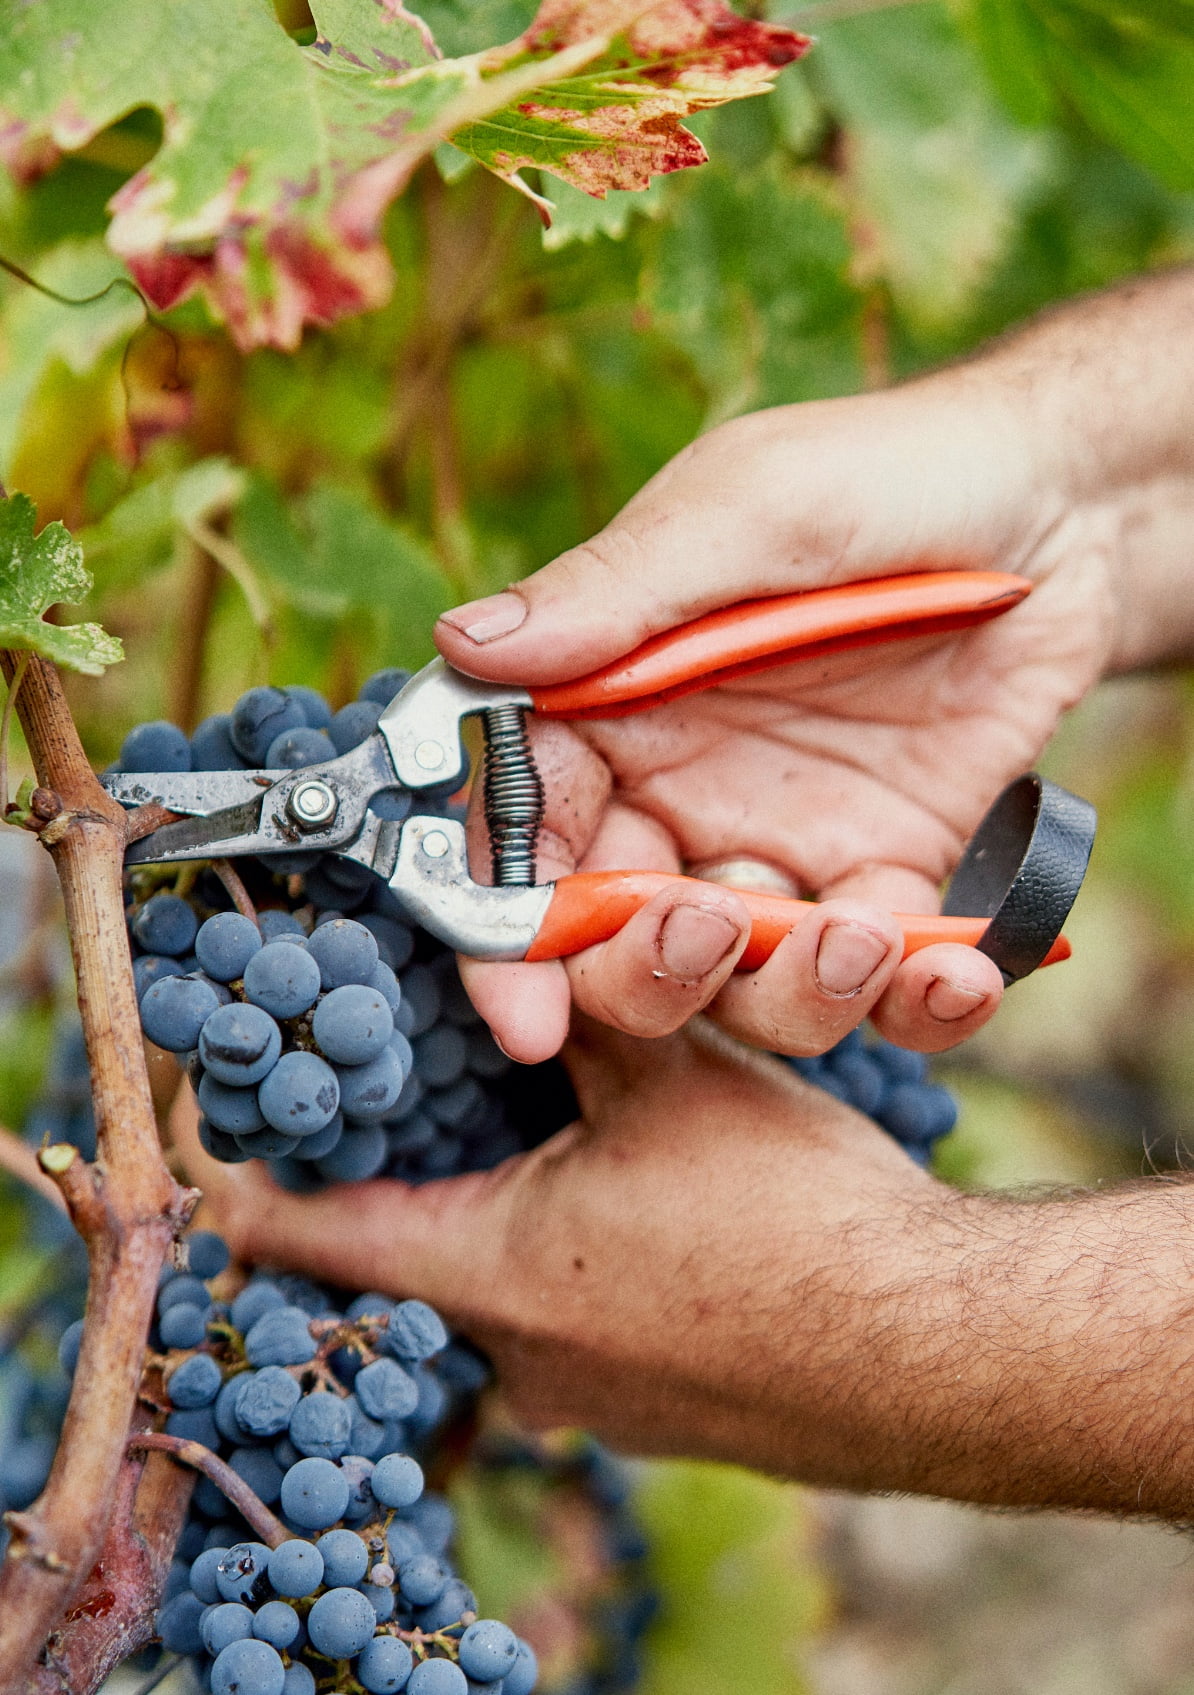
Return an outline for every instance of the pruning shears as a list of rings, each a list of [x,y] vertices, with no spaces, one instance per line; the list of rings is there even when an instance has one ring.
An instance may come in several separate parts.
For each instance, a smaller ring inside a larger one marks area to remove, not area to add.
[[[940,571],[875,580],[734,605],[649,639],[624,658],[578,680],[528,689],[476,680],[437,658],[410,679],[386,706],[372,735],[340,757],[298,769],[104,775],[106,790],[127,807],[155,804],[177,815],[129,846],[131,865],[302,851],[335,854],[368,867],[386,881],[411,918],[463,954],[486,960],[545,960],[565,957],[611,937],[661,889],[698,881],[664,873],[631,870],[579,873],[535,884],[535,845],[544,810],[543,788],[527,735],[527,715],[574,720],[627,715],[737,677],[820,655],[975,626],[1013,609],[1032,589],[1021,577],[986,572]],[[1031,773],[1006,789],[977,830],[948,889],[942,914],[897,914],[908,954],[938,941],[964,942],[990,953],[1009,981],[1070,954],[1060,930],[1080,887],[1093,841],[1095,812],[1087,803]],[[470,876],[463,824],[417,808],[421,791],[448,792],[465,778],[462,721],[479,716],[485,733],[484,799],[493,852],[493,885],[481,885]],[[812,908],[812,903],[744,889],[739,891],[752,917],[751,935],[737,969],[756,970]],[[388,790],[384,817],[373,805]]]

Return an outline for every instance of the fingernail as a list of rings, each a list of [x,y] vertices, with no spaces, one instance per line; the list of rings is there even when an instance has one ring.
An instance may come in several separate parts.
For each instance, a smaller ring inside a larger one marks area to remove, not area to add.
[[[528,616],[529,608],[522,596],[512,592],[504,592],[462,605],[443,614],[440,620],[449,624],[476,644],[481,645],[505,636],[521,626]]]
[[[815,974],[819,987],[829,995],[848,996],[859,992],[873,973],[888,955],[887,941],[861,925],[835,919],[825,926],[818,948],[815,963]]]
[[[932,980],[925,994],[925,1003],[932,1016],[940,1022],[954,1022],[975,1011],[987,998],[986,994],[960,985],[947,978],[937,977]]]
[[[661,926],[658,943],[660,956],[668,974],[682,980],[692,981],[707,975],[724,959],[738,939],[739,929],[721,912],[702,906],[682,905],[672,909]]]

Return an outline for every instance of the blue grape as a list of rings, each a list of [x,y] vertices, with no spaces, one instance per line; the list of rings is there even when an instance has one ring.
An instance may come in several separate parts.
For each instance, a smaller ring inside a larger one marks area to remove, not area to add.
[[[285,685],[284,692],[298,704],[303,713],[306,724],[317,730],[325,730],[331,721],[332,715],[331,709],[322,694],[312,687],[304,685]]]
[[[330,1153],[336,1148],[343,1134],[345,1126],[342,1113],[337,1112],[323,1129],[301,1138],[297,1152],[303,1161],[316,1161]]]
[[[301,1397],[300,1386],[290,1374],[277,1364],[267,1364],[262,1369],[244,1374],[235,1380],[240,1386],[233,1402],[235,1421],[246,1434],[262,1440],[287,1430],[293,1412]]]
[[[425,1360],[440,1352],[448,1343],[448,1333],[438,1313],[426,1303],[416,1300],[407,1300],[396,1304],[389,1310],[387,1327],[378,1338],[378,1348],[402,1360]]]
[[[227,984],[242,977],[250,959],[262,948],[262,934],[252,920],[237,912],[221,912],[208,919],[199,927],[195,940],[195,951],[202,969],[213,979]]]
[[[380,962],[395,973],[407,965],[414,950],[415,938],[409,926],[381,914],[369,912],[361,916],[359,920],[374,936],[378,944]]]
[[[332,1659],[345,1659],[357,1654],[373,1638],[376,1622],[375,1614],[368,1600],[355,1588],[339,1587],[328,1590],[316,1600],[307,1618],[307,1626],[310,1640],[316,1651]],[[303,1462],[309,1464],[322,1462]]]
[[[431,1029],[441,1016],[441,999],[439,986],[427,965],[417,964],[402,972],[399,979],[404,1002],[413,1018],[412,1027],[407,1033],[411,1040]]]
[[[234,1642],[222,1651],[211,1667],[210,1684],[212,1695],[284,1695],[285,1669],[281,1658],[275,1649],[266,1643],[251,1638]]]
[[[213,1416],[213,1405],[201,1408],[176,1410],[170,1413],[166,1419],[165,1430],[167,1434],[198,1442],[214,1451],[219,1447],[221,1434]],[[171,1309],[186,1311],[195,1309]]]
[[[226,1550],[216,1570],[216,1586],[224,1600],[248,1603],[259,1601],[268,1589],[268,1561],[271,1550],[263,1543],[246,1541],[234,1544]]]
[[[359,982],[347,984],[332,990],[321,999],[315,1010],[312,1025],[312,1034],[321,1051],[329,1060],[341,1065],[358,1066],[376,1058],[392,1036],[394,1028],[392,1012],[379,991]]]
[[[251,689],[239,698],[231,714],[230,735],[237,752],[252,766],[262,766],[270,744],[284,731],[300,727],[306,720],[301,704],[279,689],[265,686]]]
[[[454,1026],[441,1023],[412,1042],[414,1064],[423,1083],[430,1088],[445,1087],[455,1082],[464,1074],[468,1059],[468,1049],[466,1039],[462,1032]]]
[[[166,975],[148,986],[140,1002],[140,1018],[145,1034],[160,1047],[176,1053],[186,1052],[196,1047],[204,1023],[219,1006],[217,995],[207,983],[190,976]]]
[[[403,1597],[413,1606],[422,1608],[434,1604],[443,1595],[452,1574],[442,1561],[429,1554],[421,1554],[402,1561],[397,1568],[397,1581]]]
[[[156,1616],[155,1629],[165,1648],[172,1653],[186,1656],[199,1654],[204,1645],[200,1632],[199,1622],[205,1610],[204,1602],[192,1592],[184,1591],[167,1601]]]
[[[371,1488],[376,1499],[384,1506],[394,1509],[408,1508],[423,1494],[424,1480],[422,1469],[410,1455],[392,1453],[384,1456],[375,1465],[371,1480]]]
[[[205,1284],[200,1278],[185,1274],[172,1274],[159,1289],[156,1305],[159,1314],[163,1314],[173,1306],[183,1304],[197,1305],[206,1308],[210,1298]]]
[[[270,743],[265,756],[265,763],[268,768],[294,769],[325,763],[337,757],[337,750],[328,735],[319,729],[303,725],[282,732]]]
[[[134,961],[134,981],[135,993],[139,1002],[153,983],[169,976],[185,976],[184,968],[179,960],[168,956],[154,955],[142,955]]]
[[[60,1366],[67,1376],[73,1377],[77,1364],[83,1336],[84,1321],[81,1319],[73,1321],[64,1332],[59,1342],[57,1352]]]
[[[477,1603],[472,1590],[459,1579],[451,1578],[439,1599],[430,1606],[420,1609],[418,1613],[419,1626],[429,1633],[445,1629],[459,1622],[465,1613],[476,1613]]]
[[[222,1378],[219,1366],[210,1354],[194,1354],[183,1361],[166,1379],[166,1390],[174,1407],[189,1410],[209,1405],[215,1400],[221,1386]]]
[[[265,1126],[265,1120],[258,1103],[257,1090],[253,1086],[237,1087],[220,1082],[206,1071],[199,1081],[197,1099],[201,1110],[215,1127],[229,1135],[249,1135]]]
[[[271,1552],[268,1567],[269,1581],[278,1595],[291,1598],[304,1598],[313,1594],[324,1581],[325,1565],[323,1556],[318,1547],[305,1539],[296,1538],[282,1543]]]
[[[412,1378],[392,1359],[380,1358],[366,1365],[354,1379],[354,1393],[367,1414],[372,1418],[383,1420],[404,1418],[414,1411],[418,1403],[418,1390]],[[393,1505],[406,1504],[394,1501],[387,1504]]]
[[[192,907],[178,896],[157,893],[134,912],[130,928],[137,943],[146,953],[176,957],[187,954],[192,947],[197,933],[198,921]]]
[[[191,1273],[202,1280],[218,1277],[229,1265],[231,1257],[228,1247],[221,1237],[211,1231],[197,1230],[190,1233],[186,1238],[188,1262]]]
[[[197,772],[240,769],[243,763],[232,740],[230,715],[222,713],[208,716],[198,726],[190,741],[191,763],[189,768]]]
[[[349,1500],[343,1516],[347,1524],[357,1524],[372,1516],[375,1510],[375,1504],[370,1485],[373,1468],[372,1462],[367,1458],[351,1452],[340,1461],[341,1472],[349,1486]]]
[[[334,714],[326,731],[339,754],[347,753],[366,739],[376,728],[382,707],[376,702],[355,701],[351,702]]]
[[[388,1623],[396,1614],[396,1598],[391,1587],[365,1582],[359,1586],[359,1591],[366,1599],[373,1610],[376,1621],[380,1624]]]
[[[352,1421],[346,1400],[327,1392],[316,1392],[302,1397],[294,1407],[289,1423],[290,1439],[302,1455],[337,1460],[348,1450]]]
[[[258,1367],[296,1365],[309,1362],[317,1353],[317,1345],[311,1335],[309,1315],[299,1307],[283,1306],[267,1312],[257,1319],[245,1336],[245,1354],[250,1364]]]
[[[300,1137],[279,1131],[270,1125],[260,1131],[242,1135],[236,1138],[241,1149],[249,1157],[270,1161],[290,1156],[300,1145]]]
[[[455,1515],[450,1504],[443,1496],[425,1492],[413,1506],[404,1510],[403,1516],[417,1531],[426,1550],[440,1556],[445,1553],[455,1532]]]
[[[283,1510],[289,1520],[305,1529],[326,1530],[342,1519],[349,1502],[350,1489],[349,1480],[341,1469],[328,1460],[313,1457],[301,1460],[287,1472],[282,1483],[281,1496]]]
[[[413,1656],[405,1643],[392,1635],[377,1635],[361,1650],[356,1669],[356,1678],[371,1695],[394,1695],[405,1687],[413,1666]]]
[[[159,1325],[162,1346],[169,1349],[185,1349],[197,1347],[205,1339],[207,1326],[206,1310],[185,1303],[169,1308],[162,1316]]]
[[[340,1088],[336,1072],[318,1055],[300,1050],[283,1054],[259,1086],[258,1103],[263,1116],[276,1129],[301,1137],[323,1129],[330,1123],[339,1108]],[[282,951],[280,945],[266,952]]]
[[[307,1666],[297,1661],[293,1661],[285,1670],[282,1695],[316,1695],[316,1683],[313,1675]]]
[[[505,1676],[502,1687],[502,1695],[532,1695],[538,1676],[538,1662],[533,1650],[523,1639],[518,1639],[518,1651],[514,1665]]]
[[[192,770],[191,745],[185,733],[169,721],[159,720],[139,724],[125,737],[115,764],[115,770],[126,773],[171,773],[186,772]]]
[[[390,702],[410,680],[412,674],[407,670],[395,667],[380,670],[372,674],[361,687],[358,693],[358,700],[364,702],[374,702],[384,709]]]
[[[394,969],[380,959],[378,964],[370,975],[368,981],[368,986],[377,990],[388,1005],[392,1017],[396,1017],[402,1005],[401,988]]]
[[[253,1279],[233,1300],[230,1315],[234,1328],[246,1333],[264,1313],[287,1304],[285,1295],[277,1285],[265,1278],[258,1277]]]
[[[317,926],[308,943],[310,954],[319,966],[323,989],[330,990],[350,984],[366,982],[379,962],[377,942],[369,930],[352,920],[340,918]]]
[[[341,1107],[346,1117],[364,1122],[375,1122],[385,1117],[397,1105],[406,1078],[410,1071],[410,1050],[402,1036],[396,1031],[377,1057],[362,1065],[335,1067],[340,1087]],[[405,1054],[395,1046],[402,1042]]]
[[[363,1541],[354,1531],[346,1529],[327,1530],[319,1539],[316,1546],[324,1562],[324,1581],[331,1587],[353,1587],[363,1579],[368,1568],[368,1551]]]
[[[489,1619],[479,1619],[464,1630],[459,1646],[459,1665],[468,1677],[484,1682],[492,1682],[502,1678],[513,1668],[518,1656],[518,1638],[504,1623]]]
[[[415,1528],[401,1519],[394,1519],[386,1533],[386,1540],[389,1559],[395,1569],[404,1561],[424,1555],[426,1550],[420,1536]]]
[[[298,1613],[284,1601],[274,1600],[268,1602],[259,1609],[252,1621],[253,1634],[257,1639],[267,1642],[276,1649],[284,1651],[291,1647],[300,1634],[302,1627]]]
[[[406,1687],[408,1695],[467,1695],[468,1686],[466,1676],[455,1663],[446,1659],[436,1658],[424,1660],[414,1668]]]
[[[206,1022],[200,1035],[198,1047],[203,1064],[219,1082],[242,1087],[260,1082],[276,1062],[281,1051],[281,1033],[275,1020],[257,1006],[232,1003],[213,1012]]]
[[[230,1643],[250,1638],[253,1633],[254,1614],[250,1608],[242,1603],[225,1601],[213,1607],[205,1614],[200,1628],[203,1644],[211,1655],[218,1656]]]
[[[280,908],[271,908],[259,912],[258,923],[263,940],[269,942],[279,939],[295,939],[305,944],[306,934],[302,926],[292,914]]]
[[[218,1129],[204,1117],[200,1117],[197,1129],[198,1138],[202,1147],[212,1157],[226,1164],[243,1163],[252,1157],[251,1151],[246,1151],[240,1147],[235,1138]]]
[[[199,1599],[206,1604],[218,1604],[222,1598],[217,1582],[218,1570],[228,1548],[220,1545],[205,1549],[194,1561],[190,1571],[190,1582],[192,1590]]]
[[[387,1140],[385,1130],[379,1125],[369,1125],[360,1129],[346,1130],[337,1139],[329,1153],[314,1159],[315,1166],[321,1176],[339,1182],[351,1182],[364,1181],[379,1174],[384,1167],[387,1156]]]
[[[320,967],[307,949],[287,937],[271,942],[249,961],[244,974],[244,993],[250,1002],[278,1018],[287,1019],[297,1017],[313,1007],[320,990]]]

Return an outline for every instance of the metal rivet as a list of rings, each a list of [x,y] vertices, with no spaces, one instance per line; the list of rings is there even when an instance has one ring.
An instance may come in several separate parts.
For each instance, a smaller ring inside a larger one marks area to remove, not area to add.
[[[432,771],[441,767],[445,761],[444,751],[440,744],[431,740],[427,740],[418,744],[415,750],[415,760],[422,769]]]
[[[338,807],[337,797],[328,784],[315,780],[309,780],[297,784],[288,797],[286,805],[288,813],[301,829],[309,831],[318,829],[330,823],[335,817]]]
[[[429,857],[436,859],[444,857],[450,851],[450,843],[448,838],[442,831],[434,830],[427,833],[422,842],[422,851]]]

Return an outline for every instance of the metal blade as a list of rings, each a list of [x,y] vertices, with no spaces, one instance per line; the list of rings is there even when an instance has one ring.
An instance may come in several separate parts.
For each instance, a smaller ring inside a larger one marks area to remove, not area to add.
[[[170,811],[191,816],[205,816],[234,807],[258,802],[266,789],[291,774],[284,770],[249,770],[188,773],[109,773],[99,779],[106,791],[121,804],[133,807],[157,803]]]
[[[158,829],[130,846],[126,862],[134,864],[283,853],[343,851],[358,838],[368,814],[370,803],[380,791],[403,786],[397,782],[384,737],[375,733],[354,749],[336,759],[296,770],[167,775],[150,774],[120,778],[121,790],[113,790],[111,777],[104,784],[122,800],[135,799],[139,805],[153,801],[188,815]],[[300,825],[288,803],[297,787],[322,784],[335,795],[336,812],[326,825],[317,828]],[[216,778],[230,777],[229,791],[222,796]]]

